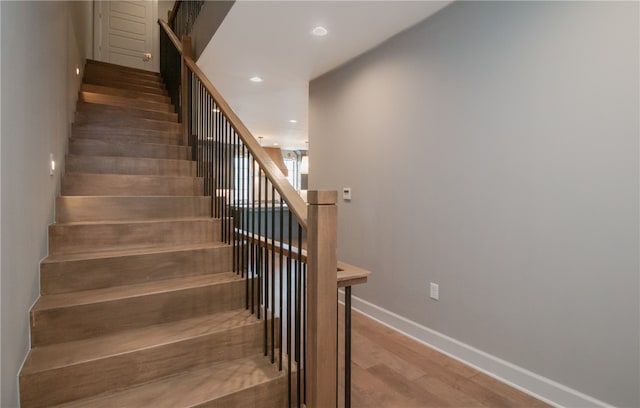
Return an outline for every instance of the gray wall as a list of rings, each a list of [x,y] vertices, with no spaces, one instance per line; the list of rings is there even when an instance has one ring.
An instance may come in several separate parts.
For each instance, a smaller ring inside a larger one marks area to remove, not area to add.
[[[91,2],[23,2],[1,1],[0,5],[1,69],[1,150],[0,154],[1,194],[1,295],[0,299],[1,317],[1,407],[9,408],[18,406],[17,375],[29,347],[28,312],[39,293],[39,261],[47,255],[47,225],[53,222],[55,195],[59,192],[59,169],[53,177],[49,177],[49,152],[54,154],[58,169],[64,168],[63,159],[81,76],[76,76],[76,66],[83,68],[85,58],[91,51]]]
[[[205,48],[208,44],[235,2],[235,0],[219,0],[211,2],[205,2],[195,23],[190,34],[192,39],[193,55],[194,61],[198,59]]]
[[[467,2],[456,3],[370,52],[310,83],[310,189],[352,188],[353,201],[339,206],[339,258],[374,271],[369,284],[355,288],[354,295],[500,358],[606,402],[622,406],[639,406],[639,208],[638,145],[639,125],[639,6],[637,2]],[[440,283],[440,301],[428,300],[428,282]]]

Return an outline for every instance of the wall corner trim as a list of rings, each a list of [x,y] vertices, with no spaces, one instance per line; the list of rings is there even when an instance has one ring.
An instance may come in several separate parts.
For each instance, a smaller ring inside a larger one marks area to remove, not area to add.
[[[358,297],[352,295],[352,308],[357,311],[390,328],[432,348],[532,396],[557,407],[601,407],[612,408],[613,406],[597,399],[487,353],[410,320]],[[344,292],[339,290],[339,302],[344,303]]]

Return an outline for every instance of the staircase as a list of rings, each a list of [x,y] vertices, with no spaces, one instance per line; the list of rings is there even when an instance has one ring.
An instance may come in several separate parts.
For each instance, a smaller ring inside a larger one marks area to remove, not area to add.
[[[232,272],[232,248],[220,241],[221,220],[210,218],[211,197],[203,197],[203,180],[197,177],[189,146],[184,146],[181,128],[159,74],[100,62],[87,61],[60,194],[56,202],[56,223],[49,228],[49,256],[41,264],[41,296],[30,311],[31,349],[19,377],[21,408],[58,406],[71,407],[281,407],[287,404],[287,376],[264,356],[262,323],[245,310],[245,280]]]

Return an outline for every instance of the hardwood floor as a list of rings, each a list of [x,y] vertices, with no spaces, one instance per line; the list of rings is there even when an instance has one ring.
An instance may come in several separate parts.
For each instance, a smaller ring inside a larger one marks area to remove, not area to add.
[[[380,408],[455,407],[549,407],[549,405],[436,351],[389,328],[353,310],[352,317],[352,387],[351,407],[356,408]],[[343,330],[344,308],[340,305],[339,314],[340,326],[339,363],[341,364],[339,372],[343,374],[344,356],[344,334]],[[344,380],[341,376],[339,380],[339,406],[344,408]]]

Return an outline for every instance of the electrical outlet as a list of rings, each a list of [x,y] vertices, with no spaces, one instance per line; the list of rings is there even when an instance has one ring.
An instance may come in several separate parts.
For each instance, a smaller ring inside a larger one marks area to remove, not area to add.
[[[435,300],[439,300],[439,285],[435,283],[431,282],[433,283],[430,283],[430,298]]]

